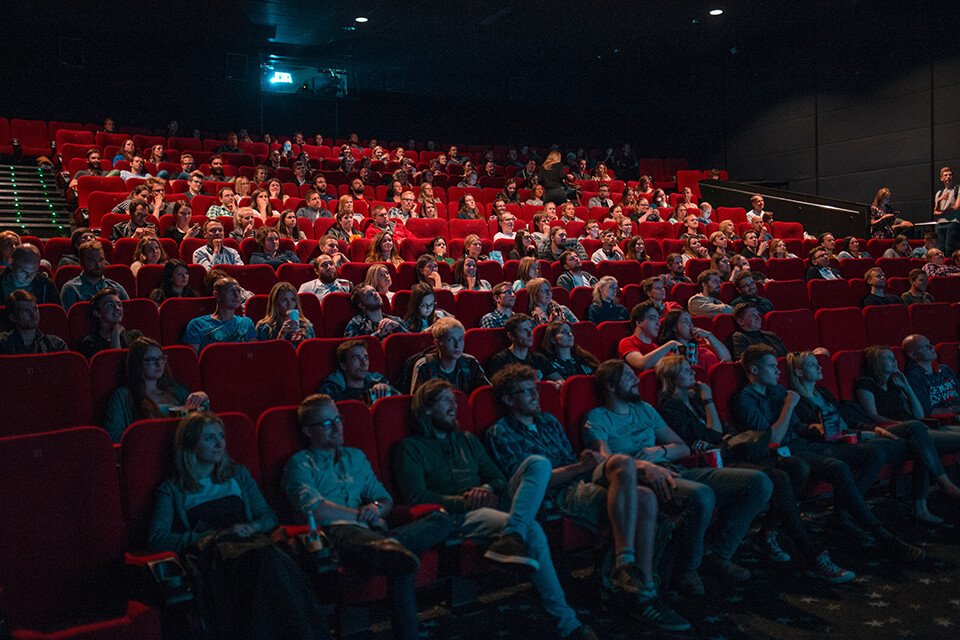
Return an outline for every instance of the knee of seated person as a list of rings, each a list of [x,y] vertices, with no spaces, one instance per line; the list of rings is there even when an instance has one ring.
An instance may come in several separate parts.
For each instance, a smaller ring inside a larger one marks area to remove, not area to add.
[[[544,476],[549,477],[552,472],[552,464],[546,457],[539,455],[531,455],[525,459],[521,465],[520,469],[525,477],[536,476]]]
[[[636,463],[631,457],[621,454],[614,454],[607,459],[606,464],[606,471],[612,476],[621,476],[626,479],[636,478]]]
[[[755,487],[755,491],[759,493],[764,494],[769,498],[773,490],[773,485],[772,481],[765,473],[757,472],[754,479]]]
[[[716,504],[716,493],[708,486],[703,484],[699,484],[690,494],[688,500],[688,509],[701,513],[710,514],[714,511]]]

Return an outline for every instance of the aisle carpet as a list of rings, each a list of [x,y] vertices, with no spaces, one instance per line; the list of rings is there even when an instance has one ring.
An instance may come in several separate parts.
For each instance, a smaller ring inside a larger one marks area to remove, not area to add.
[[[870,501],[876,511],[892,530],[927,549],[930,558],[921,566],[905,568],[876,550],[844,544],[842,534],[827,525],[828,504],[813,504],[804,517],[818,541],[825,541],[833,558],[859,575],[855,581],[837,587],[803,576],[795,563],[778,565],[760,557],[746,541],[735,558],[755,574],[745,585],[730,586],[704,575],[708,596],[700,598],[668,596],[676,609],[693,623],[693,630],[683,633],[666,633],[651,629],[622,616],[601,611],[597,583],[587,568],[563,576],[569,600],[585,623],[589,623],[603,640],[625,640],[629,638],[695,638],[703,640],[849,638],[959,638],[960,630],[960,504],[931,499],[931,510],[946,517],[943,525],[917,524],[909,514],[908,500],[881,498]],[[524,640],[555,638],[550,620],[544,613],[534,589],[522,582],[504,588],[494,584],[483,591],[483,602],[468,610],[454,612],[441,604],[424,610],[422,637],[449,640],[490,640],[494,638],[520,638]],[[392,637],[385,625],[374,625],[373,631],[356,637],[380,640]],[[590,564],[589,556],[579,558],[581,568]]]

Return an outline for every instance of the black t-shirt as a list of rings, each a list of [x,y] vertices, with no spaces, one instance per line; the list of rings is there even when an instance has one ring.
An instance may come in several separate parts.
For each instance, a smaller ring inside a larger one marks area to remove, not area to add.
[[[907,397],[899,387],[888,383],[886,390],[881,388],[871,379],[864,376],[855,380],[854,391],[864,390],[874,395],[877,413],[884,417],[900,421],[913,419],[909,409]]]
[[[528,350],[527,356],[525,360],[519,359],[508,347],[491,357],[484,369],[487,373],[488,378],[492,378],[495,373],[509,364],[524,364],[533,368],[540,373],[540,379],[545,380],[556,371],[545,356],[533,350]]]
[[[895,295],[885,293],[882,297],[875,294],[871,293],[866,295],[861,302],[861,307],[883,305],[904,305],[903,301]]]
[[[696,441],[702,440],[717,446],[722,440],[722,434],[707,427],[706,420],[706,412],[701,400],[698,396],[691,396],[689,407],[677,398],[670,398],[660,401],[658,408],[661,415],[666,423],[688,446],[692,446]]]
[[[538,170],[536,174],[540,183],[546,191],[565,187],[564,180],[567,173],[567,169],[563,164],[559,162],[549,169],[542,167]]]
[[[787,350],[781,339],[775,333],[761,330],[752,332],[736,331],[731,338],[733,355],[733,359],[739,359],[747,347],[754,345],[767,345],[773,348],[777,357],[781,357],[786,356]]]
[[[111,348],[109,341],[103,337],[98,331],[85,337],[81,340],[80,350],[88,359],[99,352]],[[133,329],[122,331],[120,338],[121,348],[130,348],[131,344],[137,339],[143,337],[142,331]]]

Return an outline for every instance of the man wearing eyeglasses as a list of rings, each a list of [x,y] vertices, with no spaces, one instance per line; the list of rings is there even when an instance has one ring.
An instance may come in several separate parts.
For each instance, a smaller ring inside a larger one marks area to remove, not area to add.
[[[408,524],[391,530],[385,519],[393,507],[392,497],[375,475],[368,459],[361,449],[344,446],[344,422],[333,399],[328,395],[316,394],[306,398],[297,410],[298,425],[309,443],[309,447],[293,455],[285,467],[283,485],[288,501],[304,521],[309,513],[324,530],[344,566],[387,576],[392,608],[393,632],[399,640],[417,640],[418,622],[415,595],[415,578],[419,564],[419,555],[444,541],[452,531],[452,519],[442,510],[435,511]]]
[[[182,153],[180,159],[180,173],[176,175],[173,179],[188,180],[196,169],[194,158],[190,153]]]
[[[388,218],[398,218],[404,222],[418,215],[416,211],[417,206],[415,194],[411,191],[404,191],[401,196],[401,200],[398,206],[392,207],[388,212]]]
[[[493,458],[505,473],[512,473],[530,456],[541,456],[550,462],[551,468],[545,502],[546,508],[562,514],[592,531],[601,531],[605,519],[609,519],[613,534],[613,543],[601,567],[605,596],[623,607],[623,611],[640,621],[671,631],[685,631],[691,625],[671,609],[657,594],[653,565],[657,517],[657,500],[653,489],[638,486],[638,475],[632,459],[624,455],[605,455],[587,448],[577,455],[557,418],[541,408],[535,370],[523,365],[510,365],[493,376],[494,394],[506,411],[505,415],[486,431],[487,443]],[[668,470],[653,467],[645,471],[651,483],[672,481]]]

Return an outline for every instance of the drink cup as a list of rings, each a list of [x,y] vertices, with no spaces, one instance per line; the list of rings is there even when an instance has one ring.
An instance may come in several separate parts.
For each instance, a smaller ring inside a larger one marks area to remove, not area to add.
[[[702,454],[703,466],[707,467],[720,469],[723,468],[723,463],[720,449],[713,449],[706,451]]]
[[[287,311],[287,318],[298,324],[300,319],[299,314],[299,310],[295,309],[290,309],[292,310]]]

